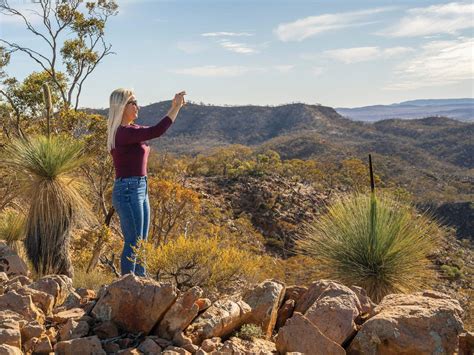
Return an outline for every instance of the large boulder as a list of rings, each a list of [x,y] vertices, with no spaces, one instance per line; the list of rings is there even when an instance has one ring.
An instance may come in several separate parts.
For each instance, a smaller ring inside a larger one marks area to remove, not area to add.
[[[461,320],[462,309],[457,301],[442,293],[429,291],[411,294],[394,294],[386,296],[374,310],[376,315],[365,322],[350,345],[348,352],[352,354],[396,354],[400,353],[413,354],[453,354],[458,346],[458,335],[463,331],[463,324]]]
[[[131,332],[141,332],[148,334],[159,320],[163,317],[165,313],[175,301],[177,297],[177,292],[175,287],[170,284],[159,283],[151,279],[140,278],[132,274],[127,274],[109,285],[92,310],[91,314],[101,321],[112,321],[126,331]]]
[[[41,324],[43,324],[45,319],[43,312],[34,304],[30,295],[21,295],[16,292],[12,290],[6,293],[0,297],[0,310],[9,310],[17,313],[29,321],[36,321]]]
[[[9,278],[19,275],[29,276],[29,272],[27,266],[24,261],[20,258],[16,252],[12,249],[4,242],[0,242],[0,272],[5,272]]]
[[[227,335],[246,322],[251,311],[250,306],[242,300],[234,301],[229,299],[217,301],[203,313],[197,317],[185,331],[186,335],[191,338],[194,344],[200,345],[203,340],[214,337],[222,337]]]
[[[163,319],[160,321],[157,333],[160,337],[170,340],[172,340],[175,334],[184,330],[198,314],[199,310],[199,305],[195,302],[201,297],[203,292],[201,288],[196,286],[191,288],[179,296],[176,301],[166,313]]]
[[[243,299],[252,309],[247,322],[256,324],[261,327],[266,339],[270,339],[277,320],[278,310],[282,303],[285,292],[285,285],[280,282],[272,280],[266,280],[260,284],[246,294]]]
[[[308,287],[307,291],[302,294],[300,294],[296,302],[294,311],[304,314],[319,297],[330,284],[334,283],[334,281],[326,280],[319,280],[314,282]]]
[[[345,286],[331,281],[324,290],[304,314],[306,318],[312,322],[326,336],[335,342],[341,345],[348,339],[354,335],[356,331],[356,326],[355,321],[359,314],[361,307],[358,297],[352,290]]]
[[[325,336],[315,325],[299,312],[296,312],[292,317],[288,319],[285,325],[280,329],[276,338],[276,347],[279,353],[284,354],[288,352],[297,352],[305,354],[318,355],[345,355],[345,351],[341,346]]]

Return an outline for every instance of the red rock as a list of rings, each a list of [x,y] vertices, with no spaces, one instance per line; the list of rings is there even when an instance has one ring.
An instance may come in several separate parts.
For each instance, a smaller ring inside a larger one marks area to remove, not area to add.
[[[92,310],[92,314],[98,319],[104,321],[110,320],[126,331],[133,332],[141,332],[148,334],[158,321],[163,317],[165,313],[175,301],[177,297],[176,288],[169,284],[159,283],[151,279],[140,278],[132,274],[128,274],[109,285],[103,295]]]
[[[258,354],[262,355],[266,354],[270,355],[276,353],[275,343],[267,340],[256,338],[249,340],[245,340],[235,337],[231,337],[230,339],[224,342],[223,346],[219,348],[218,352],[222,354]]]
[[[167,339],[172,339],[176,333],[181,332],[186,328],[197,315],[199,311],[199,307],[196,302],[202,294],[202,289],[198,287],[193,287],[180,295],[176,301],[166,313],[164,317],[160,322],[156,334],[161,337]]]
[[[0,347],[0,354],[3,355],[20,355],[24,354],[22,352],[19,348],[15,347],[5,344],[1,344]]]
[[[294,310],[295,304],[295,300],[291,299],[288,299],[280,308],[278,312],[277,321],[275,326],[275,330],[277,330],[283,326],[286,322],[292,315]]]
[[[283,354],[289,352],[299,352],[304,354],[319,355],[345,355],[345,351],[341,346],[325,336],[317,327],[299,312],[295,312],[293,316],[287,320],[286,324],[280,329],[276,338],[276,347],[278,351]]]
[[[351,286],[350,289],[355,293],[359,300],[361,306],[360,311],[361,314],[367,314],[369,317],[373,315],[373,312],[376,306],[376,304],[372,301],[363,288],[356,286]]]
[[[0,344],[6,344],[15,347],[21,348],[21,335],[19,322],[15,320],[11,319],[7,319],[0,321]]]
[[[42,310],[45,315],[50,315],[53,309],[54,297],[44,292],[34,289],[27,287],[22,287],[17,290],[17,293],[21,295],[30,295],[34,304],[38,306]]]
[[[201,349],[205,351],[206,352],[211,352],[216,350],[221,343],[221,338],[219,337],[212,337],[214,338],[206,339],[204,340],[201,345]]]
[[[247,293],[243,298],[243,299],[252,309],[246,322],[256,324],[260,326],[267,340],[271,337],[273,330],[277,320],[278,310],[283,301],[283,299],[285,292],[285,286],[280,282],[272,280],[266,280]]]
[[[70,293],[73,289],[72,284],[72,280],[68,277],[64,275],[46,275],[30,285],[29,287],[34,289],[48,293],[54,297],[54,307],[61,305],[66,299]]]
[[[190,355],[192,354],[188,351],[182,348],[173,346],[168,346],[162,353],[162,355]]]
[[[37,354],[48,354],[53,351],[53,348],[50,341],[48,337],[44,335],[45,336],[40,337],[36,343],[34,347],[34,353]]]
[[[84,316],[85,314],[84,310],[80,308],[76,308],[72,309],[63,311],[53,314],[52,319],[55,322],[61,324],[65,323],[70,319],[76,320]]]
[[[470,355],[474,354],[474,332],[466,332],[459,335],[459,355]]]
[[[207,298],[201,298],[195,301],[196,304],[199,308],[199,312],[201,312],[205,310],[211,306],[212,304],[211,300]]]
[[[326,288],[304,314],[306,318],[312,322],[324,335],[340,345],[355,334],[357,328],[355,322],[361,308],[359,300],[354,292],[346,286],[331,281]]]
[[[45,330],[44,330],[43,326],[36,322],[31,322],[22,327],[21,330],[21,338],[23,343],[27,342],[29,340],[34,337],[38,338],[43,334]]]
[[[77,290],[76,288],[76,292],[81,298],[85,298],[89,300],[91,299],[95,299],[97,296],[95,291],[90,289],[82,288],[78,288]]]
[[[99,324],[93,328],[93,332],[101,339],[106,339],[115,337],[119,335],[119,332],[117,327],[113,322],[109,321],[106,321]]]
[[[120,346],[116,343],[110,342],[103,345],[103,349],[108,353],[112,353],[114,354],[120,351]]]
[[[412,294],[394,294],[384,297],[374,311],[376,315],[365,322],[351,343],[348,350],[350,354],[370,353],[391,354],[403,353],[410,354],[451,354],[455,352],[458,345],[458,335],[463,331],[463,324],[461,320],[462,309],[457,301],[439,292],[430,291],[428,292],[419,292]]]
[[[102,355],[106,355],[105,351],[102,348],[99,338],[96,336],[92,336],[90,337],[74,339],[67,341],[62,341],[57,343],[54,348],[55,354],[60,355],[66,355],[87,354]]]
[[[27,266],[23,260],[18,256],[18,254],[9,247],[4,242],[0,242],[0,272],[5,272],[9,278],[16,277],[14,276],[20,275],[29,276],[29,272]]]
[[[81,321],[77,322],[72,319],[68,319],[66,323],[61,327],[59,332],[61,341],[64,341],[87,336],[89,329],[89,324],[85,321]]]
[[[295,308],[294,311],[304,314],[309,308],[319,297],[323,291],[327,288],[329,284],[333,283],[333,281],[327,280],[319,280],[314,282],[309,286],[307,291],[302,294],[299,300],[296,300]]]
[[[162,349],[157,343],[150,338],[147,337],[139,346],[138,349],[144,353],[147,354],[157,354],[161,353]]]
[[[36,321],[41,324],[45,323],[44,322],[44,315],[42,311],[36,307],[32,300],[31,296],[27,295],[21,295],[14,291],[10,291],[0,297],[0,309],[7,309],[17,313],[22,316],[29,321]]]

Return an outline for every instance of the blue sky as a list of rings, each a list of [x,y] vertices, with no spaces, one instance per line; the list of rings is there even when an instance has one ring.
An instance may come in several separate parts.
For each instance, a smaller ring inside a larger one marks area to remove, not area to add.
[[[220,105],[266,104],[275,105],[293,102],[318,103],[335,107],[351,107],[375,104],[387,104],[421,98],[457,98],[474,96],[474,29],[474,6],[472,2],[420,1],[257,0],[249,1],[215,0],[119,1],[119,15],[110,19],[105,35],[117,54],[108,56],[90,77],[84,87],[80,107],[107,107],[109,93],[118,87],[130,87],[134,89],[141,105],[170,99],[176,92],[187,90],[189,100]],[[0,37],[42,50],[47,49],[30,37],[19,22],[1,17]],[[12,59],[8,72],[20,78],[39,68],[25,56],[19,55]],[[10,5],[22,8],[32,6],[27,0],[9,0]]]

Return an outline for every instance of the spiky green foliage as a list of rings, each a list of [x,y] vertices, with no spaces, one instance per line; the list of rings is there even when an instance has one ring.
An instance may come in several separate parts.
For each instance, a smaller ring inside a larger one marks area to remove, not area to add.
[[[361,286],[366,290],[372,299],[378,301],[389,293],[412,291],[426,285],[432,274],[426,256],[432,251],[442,230],[437,224],[425,215],[417,214],[413,207],[386,194],[376,198],[374,194],[357,194],[338,198],[329,208],[327,214],[310,226],[307,234],[297,242],[297,250],[314,257],[318,262],[323,277],[338,280],[344,284]]]
[[[27,140],[14,140],[2,152],[1,163],[9,167],[10,171],[17,176],[20,182],[19,192],[29,204],[26,225],[26,233],[25,246],[27,254],[38,274],[42,275],[50,273],[66,274],[72,276],[72,267],[68,253],[70,231],[76,221],[90,221],[91,217],[88,211],[87,206],[80,193],[81,185],[79,180],[71,174],[85,161],[82,142],[63,136],[48,137],[38,136]]]
[[[0,216],[0,240],[5,240],[8,245],[16,250],[18,249],[18,243],[24,238],[25,232],[25,218],[24,214],[16,210],[10,208],[3,211]]]

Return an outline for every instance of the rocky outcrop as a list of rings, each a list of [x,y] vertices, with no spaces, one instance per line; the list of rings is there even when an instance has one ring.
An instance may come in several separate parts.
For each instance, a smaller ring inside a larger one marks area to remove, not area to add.
[[[389,295],[378,305],[374,304],[361,288],[344,286],[331,280],[314,281],[309,287],[291,286],[285,289],[285,284],[268,279],[242,295],[237,294],[218,299],[213,303],[203,297],[203,292],[198,286],[181,293],[171,285],[129,275],[121,277],[98,293],[85,289],[74,289],[69,278],[56,275],[48,275],[34,282],[24,275],[8,275],[0,273],[0,350],[0,354],[44,354],[53,352],[57,354],[198,354],[275,354],[279,353],[344,354],[346,349],[352,354],[439,353],[453,353],[468,354],[472,351],[473,333],[465,332],[460,317],[462,310],[458,302],[441,293],[429,291],[407,295]],[[258,338],[258,328],[241,325],[254,323],[262,327],[264,339]],[[280,329],[273,329],[276,321],[281,321]],[[304,314],[293,309],[304,310]],[[279,333],[270,337],[275,330]]]
[[[148,334],[175,301],[177,297],[177,292],[175,288],[169,284],[165,284],[159,283],[151,279],[140,278],[132,274],[128,274],[109,285],[104,293],[92,310],[92,315],[102,321],[112,321],[123,329],[130,332],[141,332]]]
[[[458,346],[458,335],[463,331],[463,324],[460,317],[462,310],[458,302],[439,292],[429,291],[407,295],[395,294],[386,296],[374,310],[376,315],[364,323],[349,347],[349,353],[356,354],[395,354],[399,353],[428,354],[451,354],[455,352]]]
[[[29,276],[29,271],[24,261],[19,257],[17,253],[12,250],[7,244],[0,240],[0,272],[4,272],[9,277],[13,277],[19,275]]]

